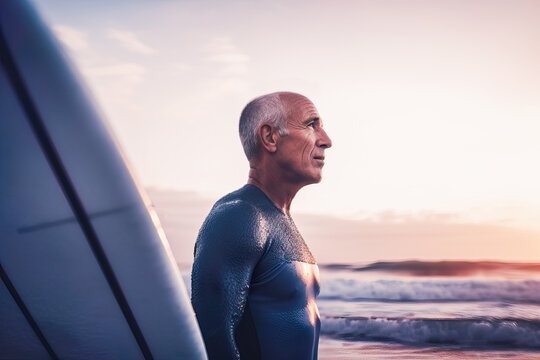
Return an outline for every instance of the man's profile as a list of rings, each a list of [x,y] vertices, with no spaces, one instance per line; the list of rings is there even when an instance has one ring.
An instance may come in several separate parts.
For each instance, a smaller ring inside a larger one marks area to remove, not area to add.
[[[321,182],[325,156],[323,152],[333,144],[323,128],[321,119],[313,103],[301,94],[280,92],[261,96],[251,101],[242,111],[239,127],[241,141],[250,165],[248,184],[225,196],[216,202],[201,228],[195,247],[195,257],[192,274],[192,301],[210,359],[317,359],[320,319],[315,299],[319,292],[319,274],[316,262],[290,216],[289,209],[295,195],[304,185]]]

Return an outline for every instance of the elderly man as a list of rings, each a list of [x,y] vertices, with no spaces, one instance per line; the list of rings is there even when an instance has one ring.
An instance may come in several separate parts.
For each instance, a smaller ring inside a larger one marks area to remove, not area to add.
[[[249,103],[242,112],[240,120],[240,138],[250,165],[248,182],[244,187],[225,196],[216,203],[202,226],[195,247],[195,258],[192,274],[192,301],[210,359],[317,359],[320,320],[315,298],[319,292],[319,277],[316,262],[296,227],[289,213],[291,203],[295,195],[303,186],[321,181],[326,149],[332,144],[324,129],[319,114],[311,101],[302,95],[288,92],[278,92],[258,97]]]

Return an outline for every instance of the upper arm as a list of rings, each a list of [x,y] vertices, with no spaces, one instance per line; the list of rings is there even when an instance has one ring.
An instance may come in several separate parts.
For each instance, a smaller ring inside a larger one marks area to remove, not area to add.
[[[229,353],[237,357],[236,345],[234,341],[234,332],[242,316],[249,291],[249,287],[253,271],[264,251],[267,235],[263,220],[258,212],[249,205],[239,201],[232,203],[224,204],[213,209],[200,230],[195,249],[195,258],[192,274],[192,302],[210,355],[214,351]]]

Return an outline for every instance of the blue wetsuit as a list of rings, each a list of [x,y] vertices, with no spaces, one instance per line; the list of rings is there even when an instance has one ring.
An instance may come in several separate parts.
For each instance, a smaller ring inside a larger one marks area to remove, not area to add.
[[[315,300],[320,288],[318,268],[313,257],[291,218],[285,214],[256,186],[248,184],[236,191],[225,196],[216,203],[201,228],[195,247],[195,259],[192,272],[192,302],[202,333],[210,359],[317,359],[320,319]]]

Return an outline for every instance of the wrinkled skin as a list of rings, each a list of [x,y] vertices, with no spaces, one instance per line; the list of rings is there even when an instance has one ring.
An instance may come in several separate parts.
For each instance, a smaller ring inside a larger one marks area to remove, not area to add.
[[[294,183],[301,186],[320,182],[322,179],[322,170],[325,158],[324,150],[332,146],[332,142],[323,128],[323,123],[317,110],[313,103],[308,99],[302,96],[292,95],[284,96],[288,105],[289,113],[287,120],[288,135],[277,138],[277,149],[275,153],[281,172],[285,174],[288,182]]]
[[[281,210],[256,186],[249,184],[217,201],[201,229],[195,247],[195,260],[192,273],[192,302],[203,336],[210,359],[317,359],[317,354],[320,320],[315,300],[320,288],[318,269],[313,257],[290,217]]]
[[[279,92],[266,96],[279,97],[288,134],[279,131],[277,123],[261,120],[257,130],[258,147],[255,155],[249,158],[250,169],[247,186],[224,197],[215,204],[200,231],[195,248],[195,260],[192,273],[192,301],[210,359],[317,359],[320,322],[319,314],[315,301],[320,285],[317,265],[289,214],[291,203],[296,193],[305,185],[321,182],[326,150],[333,144],[323,128],[322,121],[313,103],[303,95],[287,92]]]
[[[277,130],[269,124],[264,123],[259,127],[258,138],[260,146],[257,156],[250,160],[250,170],[248,182],[257,186],[264,191],[274,203],[286,213],[289,213],[291,202],[297,192],[304,186],[320,182],[322,178],[322,169],[325,163],[325,150],[332,146],[332,142],[324,129],[322,120],[314,104],[304,96],[292,93],[283,93],[279,96],[287,111],[286,121],[288,134],[282,137]]]

